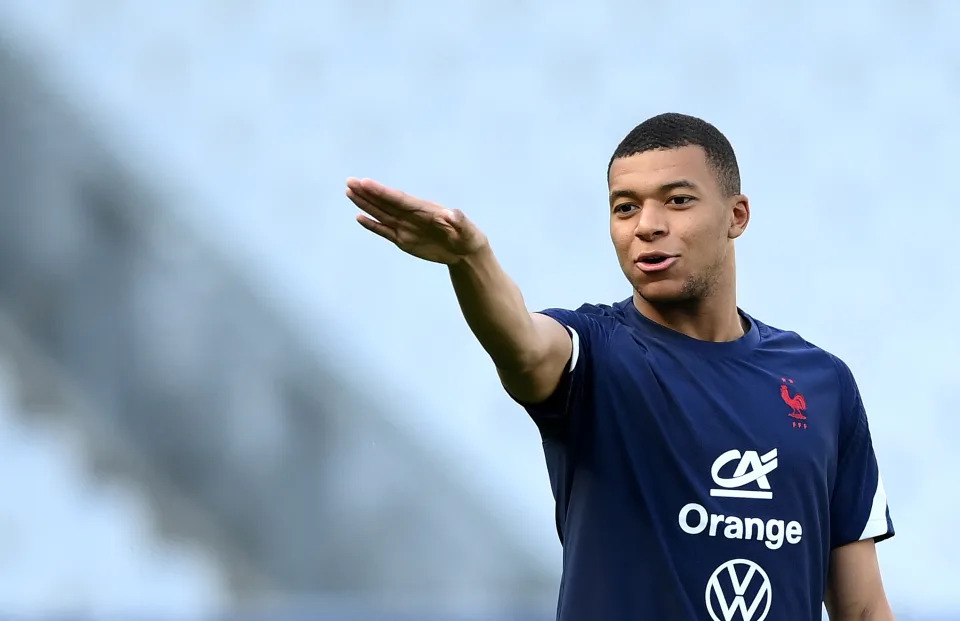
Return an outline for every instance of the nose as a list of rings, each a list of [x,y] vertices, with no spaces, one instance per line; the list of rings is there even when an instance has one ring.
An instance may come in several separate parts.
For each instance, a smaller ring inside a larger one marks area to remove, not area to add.
[[[665,216],[662,209],[658,209],[656,206],[648,205],[641,209],[636,218],[635,235],[642,240],[647,242],[651,242],[667,234],[668,228]]]

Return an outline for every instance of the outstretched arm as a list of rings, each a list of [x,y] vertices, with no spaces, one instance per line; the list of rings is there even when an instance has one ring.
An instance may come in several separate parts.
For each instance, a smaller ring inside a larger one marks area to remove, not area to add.
[[[447,265],[454,290],[464,317],[475,336],[494,362],[505,388],[521,402],[535,403],[545,400],[556,389],[572,351],[571,336],[564,327],[548,316],[528,313],[520,290],[499,265],[485,235],[460,210],[451,210],[434,203],[413,197],[370,180],[347,179],[347,197],[367,215],[358,214],[358,222],[366,229],[391,242],[408,254],[429,261]]]

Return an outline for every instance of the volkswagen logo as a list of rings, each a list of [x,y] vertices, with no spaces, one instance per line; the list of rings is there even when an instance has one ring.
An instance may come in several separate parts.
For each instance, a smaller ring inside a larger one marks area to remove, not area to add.
[[[705,597],[707,609],[713,621],[763,621],[767,616],[771,607],[772,593],[769,577],[761,567],[752,561],[744,559],[735,559],[726,562],[716,569],[708,580]]]

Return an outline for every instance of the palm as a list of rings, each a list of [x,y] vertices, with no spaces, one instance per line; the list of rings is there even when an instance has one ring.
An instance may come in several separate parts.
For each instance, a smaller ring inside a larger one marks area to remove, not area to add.
[[[369,180],[348,179],[347,195],[353,203],[367,214],[358,216],[359,223],[372,232],[392,242],[399,248],[410,255],[429,261],[451,265],[480,248],[486,242],[481,232],[458,211],[453,211],[431,202],[416,198]]]

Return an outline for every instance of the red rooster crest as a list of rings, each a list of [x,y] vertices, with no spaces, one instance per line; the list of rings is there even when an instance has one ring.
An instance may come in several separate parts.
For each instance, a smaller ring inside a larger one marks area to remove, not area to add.
[[[790,395],[788,384],[794,384],[793,379],[782,378],[783,383],[780,388],[781,396],[783,400],[792,410],[788,415],[794,419],[803,420],[807,418],[803,412],[807,406],[805,399],[802,394],[798,393],[793,396]]]

